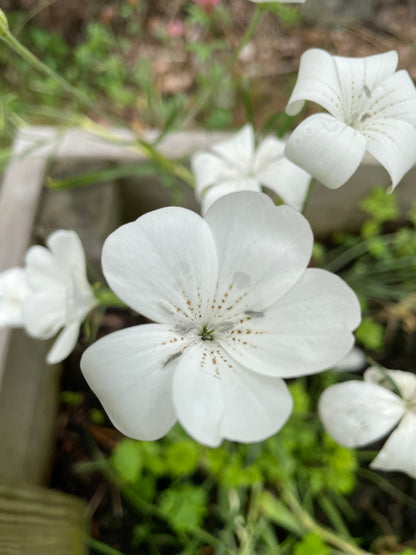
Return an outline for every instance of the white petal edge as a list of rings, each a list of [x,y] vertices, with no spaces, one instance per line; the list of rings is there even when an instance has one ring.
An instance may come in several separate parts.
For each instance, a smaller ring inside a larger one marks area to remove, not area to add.
[[[244,168],[249,167],[249,163],[252,159],[254,155],[255,141],[254,131],[250,124],[247,124],[230,138],[222,142],[212,146],[210,150],[218,155],[226,162],[237,168]]]
[[[366,138],[359,132],[327,114],[316,114],[307,118],[294,130],[289,139],[285,151],[285,155],[290,161],[299,166],[329,188],[335,189],[343,185],[355,172],[363,158],[366,148]]]
[[[210,229],[200,216],[189,210],[177,207],[168,207],[147,213],[134,222],[123,225],[111,234],[103,244],[102,263],[104,274],[114,292],[128,305],[151,320],[162,323],[170,323],[185,319],[183,315],[189,313],[188,300],[195,311],[199,306],[202,311],[212,296],[217,278],[217,263],[215,243]]]
[[[267,195],[253,192],[241,192],[224,196],[209,209],[205,218],[211,229],[214,236],[218,255],[219,267],[217,298],[219,305],[224,298],[229,306],[229,316],[240,314],[246,309],[261,310],[269,306],[288,291],[302,275],[310,259],[313,241],[312,231],[306,219],[296,211],[286,206],[276,207]]]
[[[373,442],[383,437],[398,424],[405,411],[404,403],[398,396],[384,388],[370,383],[358,381],[349,381],[331,386],[322,393],[318,406],[318,410],[321,421],[327,433],[340,444],[346,447],[360,447]]]
[[[391,180],[390,192],[396,187],[403,177],[416,163],[416,128],[410,123],[403,121],[391,119],[374,119],[368,124],[363,132],[367,140],[367,150],[386,170],[390,176]]]
[[[342,119],[343,112],[340,83],[333,56],[321,49],[308,49],[301,57],[298,75],[296,83],[288,102],[286,109],[287,115],[296,115],[301,111],[305,100],[309,100],[318,104],[324,108],[335,117]]]
[[[360,308],[358,300],[351,288],[336,275],[321,269],[307,269],[299,280],[289,292],[261,315],[257,315],[240,325],[235,331],[221,341],[223,348],[241,364],[261,374],[275,377],[288,378],[311,374],[328,368],[340,361],[350,350],[354,343],[353,331],[360,323]]]
[[[257,179],[253,178],[241,178],[235,181],[229,181],[226,183],[220,183],[208,188],[202,196],[201,205],[201,212],[204,216],[210,207],[219,199],[228,194],[244,191],[244,190],[248,191],[261,192],[261,188]]]
[[[74,322],[67,324],[59,334],[48,354],[46,359],[48,364],[56,364],[66,359],[75,347],[79,336],[80,324],[79,322]]]
[[[174,404],[180,422],[189,434],[201,443],[215,448],[225,439],[247,443],[262,441],[280,430],[288,419],[292,409],[293,401],[283,380],[258,375],[244,368],[224,352],[218,345],[213,344],[206,347],[199,345],[195,346],[180,359],[174,377],[173,388]]]
[[[171,331],[169,327],[157,324],[146,324],[121,330],[104,337],[89,347],[81,358],[81,369],[89,385],[99,399],[114,425],[124,434],[135,439],[144,440],[156,440],[166,434],[176,421],[176,416],[172,399],[172,381],[179,353],[184,346],[177,334]]]
[[[83,247],[79,237],[75,231],[69,230],[57,230],[50,235],[46,242],[56,262],[63,270],[71,273],[75,272],[85,277],[86,269],[85,255]]]
[[[392,433],[377,456],[370,465],[371,468],[379,470],[400,471],[407,473],[411,477],[416,478],[416,460],[415,456],[416,450],[416,414],[409,412],[404,417],[396,429]]]

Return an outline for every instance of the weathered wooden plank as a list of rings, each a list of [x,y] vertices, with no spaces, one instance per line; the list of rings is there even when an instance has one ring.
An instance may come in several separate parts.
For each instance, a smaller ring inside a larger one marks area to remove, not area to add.
[[[8,487],[0,484],[0,555],[86,555],[87,551],[85,546],[86,524],[86,512],[85,505],[79,500],[74,497],[54,491],[36,487],[24,488]]]

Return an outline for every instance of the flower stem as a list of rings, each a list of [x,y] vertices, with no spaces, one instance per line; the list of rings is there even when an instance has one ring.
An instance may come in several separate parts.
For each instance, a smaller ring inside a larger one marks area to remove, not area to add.
[[[240,53],[252,38],[261,20],[263,14],[266,8],[261,5],[257,5],[256,10],[248,28],[247,29],[238,46],[225,68],[225,74],[230,74],[239,57]],[[202,111],[209,100],[217,85],[214,82],[213,85],[205,90],[205,93],[201,96],[200,100],[189,113],[184,123],[185,126],[194,120],[198,114]]]
[[[282,491],[282,498],[305,529],[315,533],[320,536],[323,540],[342,552],[347,555],[369,555],[369,553],[341,538],[336,534],[317,523],[302,507],[296,497],[290,489],[286,488]]]
[[[99,305],[106,308],[127,308],[127,305],[122,301],[109,289],[100,286],[96,287],[94,292],[95,296],[98,301]]]

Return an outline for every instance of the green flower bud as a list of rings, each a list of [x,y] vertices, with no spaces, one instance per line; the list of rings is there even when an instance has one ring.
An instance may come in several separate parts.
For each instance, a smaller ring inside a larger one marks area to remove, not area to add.
[[[4,12],[0,8],[0,37],[3,36],[5,36],[9,34],[9,28],[7,18]]]

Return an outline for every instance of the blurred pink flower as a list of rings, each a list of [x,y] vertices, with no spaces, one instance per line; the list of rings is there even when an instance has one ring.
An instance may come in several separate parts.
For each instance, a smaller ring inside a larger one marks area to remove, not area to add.
[[[182,36],[184,32],[184,24],[179,20],[177,19],[169,23],[167,31],[169,37],[175,38],[178,37]]]

